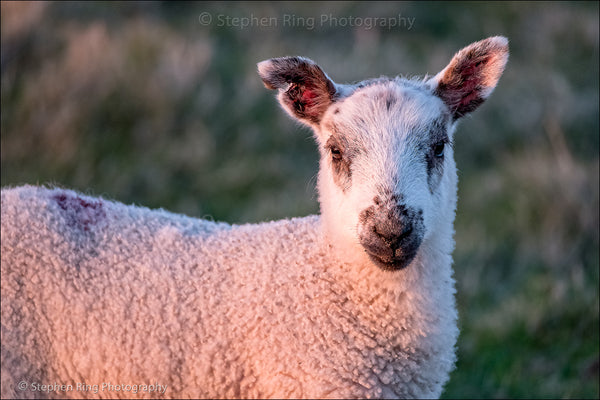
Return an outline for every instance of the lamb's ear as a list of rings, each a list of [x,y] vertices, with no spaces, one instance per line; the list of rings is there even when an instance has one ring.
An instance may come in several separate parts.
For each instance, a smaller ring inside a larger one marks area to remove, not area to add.
[[[324,113],[334,100],[336,93],[336,85],[323,71],[319,66],[309,59],[298,57],[284,57],[267,60],[258,63],[258,71],[267,89],[279,89],[279,101],[285,110],[292,116],[309,125],[318,125]]]
[[[475,110],[491,94],[504,70],[508,57],[508,40],[501,36],[495,36],[472,44],[459,51],[453,58],[447,67],[429,81],[434,89],[434,93],[439,96],[450,109],[455,120]]]

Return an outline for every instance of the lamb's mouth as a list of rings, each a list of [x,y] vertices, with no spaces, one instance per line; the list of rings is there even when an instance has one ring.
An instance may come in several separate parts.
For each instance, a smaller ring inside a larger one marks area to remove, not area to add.
[[[401,270],[407,267],[413,260],[416,255],[416,251],[406,252],[402,252],[401,254],[392,256],[379,254],[370,251],[367,248],[366,251],[370,258],[377,266],[383,270],[390,271],[396,271]]]

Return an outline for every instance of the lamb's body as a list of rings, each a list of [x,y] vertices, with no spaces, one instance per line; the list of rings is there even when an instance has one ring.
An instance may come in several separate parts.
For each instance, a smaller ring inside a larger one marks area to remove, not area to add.
[[[462,50],[440,74],[424,82],[395,79],[370,80],[357,85],[337,85],[311,60],[294,57],[274,59],[259,64],[259,72],[267,87],[279,90],[279,100],[288,113],[313,128],[321,156],[318,184],[322,215],[253,225],[231,226],[84,196],[68,190],[27,187],[2,190],[1,247],[2,271],[2,397],[148,397],[144,389],[134,393],[131,385],[160,385],[161,390],[150,394],[171,397],[439,397],[455,361],[454,347],[458,334],[451,263],[457,180],[451,145],[456,121],[482,103],[495,86],[507,60],[507,39],[497,37],[478,42]]]
[[[3,391],[19,382],[73,385],[74,390],[63,395],[77,397],[87,394],[76,391],[76,384],[168,384],[167,397],[370,397],[375,396],[430,397],[440,394],[442,381],[431,379],[448,373],[454,362],[453,346],[457,335],[449,254],[441,255],[434,271],[427,271],[427,261],[393,277],[384,270],[359,271],[332,259],[317,216],[254,225],[230,226],[92,198],[66,190],[26,187],[2,191],[2,297],[2,301]],[[434,276],[436,281],[413,279],[431,286],[406,290],[404,282],[406,273]],[[104,397],[119,396],[119,392],[100,392]]]

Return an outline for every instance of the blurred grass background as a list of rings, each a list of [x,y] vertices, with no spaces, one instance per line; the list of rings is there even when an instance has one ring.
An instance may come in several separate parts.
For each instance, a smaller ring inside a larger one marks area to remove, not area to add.
[[[599,398],[599,43],[598,2],[423,3],[419,2],[246,3],[122,2],[1,2],[1,185],[51,183],[130,203],[240,224],[319,212],[314,190],[318,156],[309,132],[287,118],[257,77],[255,63],[278,55],[304,55],[317,61],[335,81],[346,82],[382,75],[433,75],[444,67],[455,51],[474,41],[500,33],[510,39],[511,54],[507,69],[490,101],[459,126],[455,145],[460,177],[456,232],[455,264],[461,332],[458,345],[458,363],[444,394],[447,398]],[[351,26],[350,17],[383,17],[395,19],[397,27]]]

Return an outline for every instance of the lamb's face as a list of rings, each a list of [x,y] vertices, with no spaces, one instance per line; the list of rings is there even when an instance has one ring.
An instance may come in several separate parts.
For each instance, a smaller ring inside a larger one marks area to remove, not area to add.
[[[321,159],[319,186],[322,213],[329,233],[344,242],[360,244],[364,253],[379,267],[389,270],[401,269],[409,265],[417,253],[422,242],[435,232],[439,224],[451,223],[453,214],[446,212],[455,197],[455,169],[452,151],[452,116],[445,105],[426,84],[397,79],[391,80],[375,80],[354,90],[327,110],[317,130]]]
[[[426,82],[417,82],[400,79],[376,79],[353,86],[335,84],[314,61],[299,57],[285,57],[260,62],[258,68],[266,87],[279,90],[279,102],[291,116],[313,128],[321,154],[319,189],[323,226],[332,243],[343,249],[344,257],[362,257],[387,270],[398,270],[408,266],[427,240],[440,233],[451,243],[451,225],[454,217],[456,178],[452,147],[452,135],[455,122],[464,115],[475,110],[491,93],[503,71],[508,58],[508,41],[502,37],[493,37],[472,44],[458,52],[444,70]]]

